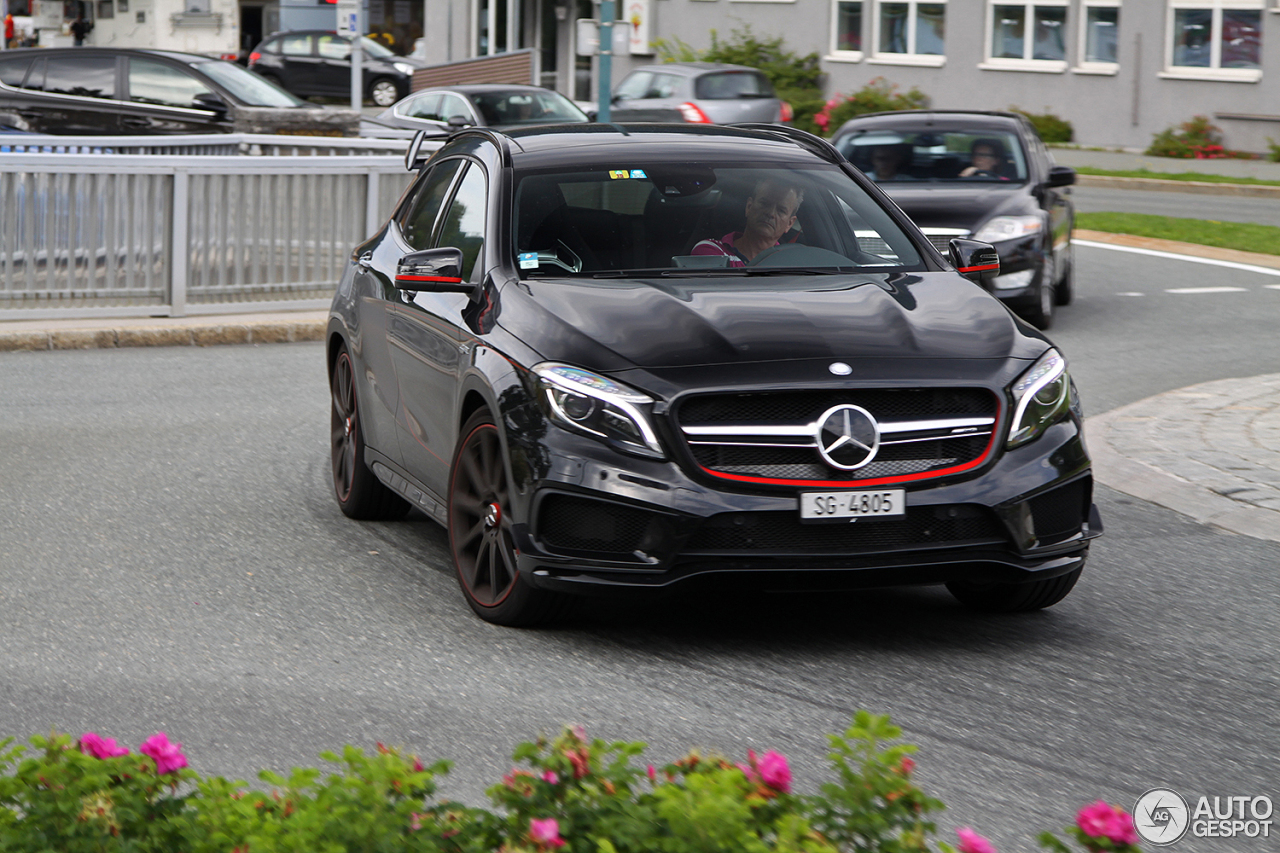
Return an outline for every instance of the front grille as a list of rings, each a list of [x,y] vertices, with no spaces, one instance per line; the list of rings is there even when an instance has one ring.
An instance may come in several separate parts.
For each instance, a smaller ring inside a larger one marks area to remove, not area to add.
[[[999,412],[996,397],[985,389],[958,388],[925,389],[845,389],[826,391],[707,395],[682,402],[676,415],[694,461],[703,469],[716,474],[783,482],[844,482],[901,477],[913,479],[931,473],[976,466],[988,450]],[[843,403],[863,408],[879,423],[880,448],[870,462],[852,471],[829,465],[818,452],[816,426],[823,413]]]
[[[1006,543],[1007,536],[1003,527],[987,508],[973,505],[909,507],[904,518],[861,519],[855,523],[802,524],[796,512],[726,513],[713,516],[701,525],[681,552],[685,555],[716,553],[776,551],[790,553],[861,554],[911,548]]]
[[[568,495],[552,494],[542,501],[539,511],[537,530],[542,543],[555,551],[587,552],[629,555],[644,549],[650,539],[659,533],[655,528],[661,528],[663,517],[651,512],[623,505]]]
[[[1087,502],[1090,496],[1088,492],[1089,481],[1086,477],[1037,496],[1029,501],[1036,537],[1041,543],[1077,533],[1087,518],[1088,509]]]

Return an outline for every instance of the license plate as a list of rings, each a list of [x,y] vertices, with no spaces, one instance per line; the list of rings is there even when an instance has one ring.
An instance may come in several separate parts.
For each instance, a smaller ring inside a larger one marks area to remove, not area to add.
[[[800,519],[809,521],[840,520],[905,515],[905,492],[901,488],[891,490],[867,491],[803,492],[800,496]]]

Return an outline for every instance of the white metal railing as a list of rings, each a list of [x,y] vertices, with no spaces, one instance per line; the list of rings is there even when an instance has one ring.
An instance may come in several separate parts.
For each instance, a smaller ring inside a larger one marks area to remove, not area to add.
[[[162,136],[71,136],[24,134],[0,135],[0,153],[109,154],[159,155],[340,156],[404,155],[409,139],[347,138],[276,134],[216,133]]]
[[[401,140],[350,140],[306,138],[303,145],[329,151],[333,143],[388,143],[387,153],[340,156],[235,154],[141,156],[117,153],[0,153],[0,320],[101,316],[170,316],[326,306],[353,247],[381,226],[412,177],[403,167]],[[131,139],[127,147],[140,148],[156,140]],[[270,145],[291,145],[267,136]]]

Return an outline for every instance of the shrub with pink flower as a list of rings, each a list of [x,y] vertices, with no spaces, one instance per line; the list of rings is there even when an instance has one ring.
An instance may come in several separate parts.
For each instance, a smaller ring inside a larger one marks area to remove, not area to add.
[[[1089,853],[1140,853],[1137,845],[1140,840],[1133,823],[1131,815],[1121,807],[1110,805],[1101,799],[1080,809],[1077,814],[1076,825],[1066,829]],[[1040,840],[1042,845],[1060,853],[1069,849],[1050,833],[1041,833]]]
[[[538,845],[556,848],[564,846],[566,842],[559,836],[559,825],[557,820],[553,818],[539,819],[530,819],[530,828],[529,833],[532,840]]]
[[[994,845],[987,839],[970,828],[966,827],[957,828],[957,835],[960,839],[960,843],[957,849],[959,853],[997,853]]]
[[[783,793],[790,793],[792,777],[786,757],[775,751],[768,751],[760,759],[758,765],[761,780],[770,787]]]
[[[154,759],[157,766],[157,773],[161,775],[173,772],[188,766],[187,760],[181,751],[182,743],[170,743],[165,732],[158,732],[140,745],[139,749],[141,753]]]
[[[111,738],[104,738],[93,732],[85,732],[80,739],[79,746],[82,752],[100,759],[124,756],[130,753],[128,748],[118,746],[115,740]]]

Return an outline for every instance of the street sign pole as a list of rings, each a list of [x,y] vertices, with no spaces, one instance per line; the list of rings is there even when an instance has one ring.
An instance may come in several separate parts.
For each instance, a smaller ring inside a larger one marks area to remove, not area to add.
[[[597,104],[597,121],[603,123],[610,122],[613,34],[614,14],[614,0],[601,0],[600,9],[599,50],[599,74]]]
[[[357,111],[361,109],[363,100],[362,73],[363,48],[361,42],[363,35],[361,8],[362,4],[361,0],[340,0],[337,4],[337,31],[339,35],[352,39],[351,63],[351,108]]]

